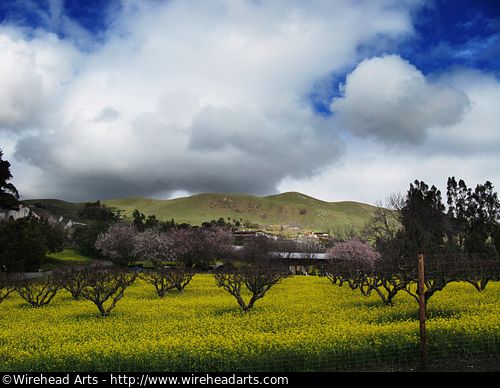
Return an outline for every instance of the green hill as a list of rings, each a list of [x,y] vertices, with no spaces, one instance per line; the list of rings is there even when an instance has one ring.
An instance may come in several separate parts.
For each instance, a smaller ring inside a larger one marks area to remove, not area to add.
[[[143,198],[126,198],[102,201],[106,206],[119,210],[129,218],[135,208],[147,215],[156,215],[159,219],[164,221],[174,219],[178,223],[184,222],[198,225],[205,221],[222,218],[248,223],[257,224],[261,227],[269,227],[276,229],[290,230],[296,228],[318,231],[327,231],[333,228],[344,225],[363,226],[370,218],[375,208],[370,205],[354,202],[325,202],[297,192],[290,192],[281,194],[262,197],[248,195],[221,193],[213,193],[199,194],[187,197],[168,200],[159,200]],[[45,203],[52,211],[59,206],[65,214],[75,214],[83,205],[60,201],[50,200],[30,200],[26,204]]]

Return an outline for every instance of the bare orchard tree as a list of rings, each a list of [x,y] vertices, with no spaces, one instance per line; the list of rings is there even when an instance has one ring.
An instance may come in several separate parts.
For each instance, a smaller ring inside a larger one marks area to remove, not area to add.
[[[170,276],[172,283],[177,291],[182,292],[186,286],[190,283],[195,274],[194,270],[189,268],[184,267],[183,265],[179,265],[179,266],[172,268]]]
[[[464,253],[462,254],[453,252],[451,253],[444,252],[434,254],[424,255],[425,265],[424,298],[427,303],[436,292],[442,291],[449,283],[466,281],[470,283],[474,280],[478,282],[480,287],[481,279],[498,279],[500,274],[500,266],[493,260],[489,262],[481,258],[476,255]],[[406,276],[411,280],[406,284],[405,291],[418,302],[418,273],[415,264],[406,271]],[[410,257],[414,264],[417,257]]]
[[[409,263],[407,258],[391,255],[386,253],[379,258],[375,263],[375,267],[370,276],[369,283],[371,280],[371,288],[380,298],[385,305],[392,305],[394,297],[401,291],[405,291],[413,281],[412,277],[409,274],[413,263]]]
[[[16,286],[16,290],[21,297],[29,303],[32,307],[37,308],[42,307],[49,304],[57,293],[63,286],[63,284],[60,277],[56,275],[49,275],[39,278],[22,278]]]
[[[137,234],[137,229],[132,225],[121,223],[115,223],[110,226],[106,232],[100,234],[97,239],[95,245],[96,249],[105,257],[109,258],[114,264],[125,266],[131,264],[134,260],[134,239]]]
[[[151,271],[141,273],[141,278],[154,286],[159,297],[163,298],[169,290],[177,289],[177,291],[182,292],[192,279],[195,273],[193,269],[185,267],[181,265],[177,267],[163,267],[157,268]]]
[[[370,221],[366,224],[361,232],[361,237],[366,241],[382,249],[393,249],[390,242],[394,241],[397,234],[401,229],[401,209],[403,208],[405,199],[401,193],[392,193],[385,201],[385,203],[378,203]]]
[[[290,275],[289,270],[273,255],[274,247],[274,243],[264,238],[258,238],[248,242],[240,252],[238,262],[228,271],[222,271],[215,274],[215,278],[217,285],[225,290],[234,297],[244,312],[247,312],[253,308],[256,301],[264,297],[271,287]],[[243,295],[245,289],[251,294],[250,299],[246,302]]]
[[[123,297],[125,289],[132,285],[136,279],[138,273],[119,268],[100,268],[92,267],[81,272],[85,275],[84,286],[82,293],[82,297],[94,303],[97,307],[102,317],[108,317],[111,311]]]
[[[16,286],[18,283],[19,279],[19,275],[12,273],[0,273],[0,303],[4,301],[12,292],[16,290]]]
[[[60,278],[64,289],[68,291],[72,296],[73,299],[76,300],[80,299],[85,285],[86,278],[85,274],[85,270],[87,270],[88,266],[70,266],[62,269],[58,271],[58,275]]]
[[[280,268],[262,267],[248,266],[250,267],[241,268],[231,271],[227,271],[216,273],[215,278],[217,285],[231,294],[237,301],[243,312],[247,312],[254,307],[256,301],[264,297],[267,292],[274,285],[278,283],[289,275],[289,271],[282,267]],[[248,302],[245,301],[242,290],[244,286],[249,291],[251,296]]]

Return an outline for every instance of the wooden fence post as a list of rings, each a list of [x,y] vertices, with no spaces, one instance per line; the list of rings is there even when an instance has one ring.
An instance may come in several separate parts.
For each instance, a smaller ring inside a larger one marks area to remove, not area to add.
[[[420,369],[422,370],[426,369],[427,361],[427,343],[426,320],[426,312],[425,289],[425,278],[424,255],[422,254],[418,254],[418,286],[419,308],[420,335]]]

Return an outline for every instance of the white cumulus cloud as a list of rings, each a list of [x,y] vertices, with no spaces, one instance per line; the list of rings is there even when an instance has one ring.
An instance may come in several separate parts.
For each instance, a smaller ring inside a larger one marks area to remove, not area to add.
[[[360,63],[353,72],[348,75],[342,90],[342,96],[333,100],[331,107],[339,124],[356,135],[364,136],[391,143],[419,143],[425,140],[430,129],[438,127],[449,127],[461,121],[469,107],[469,99],[463,91],[445,82],[431,82],[414,66],[397,55],[387,55],[364,60]]]

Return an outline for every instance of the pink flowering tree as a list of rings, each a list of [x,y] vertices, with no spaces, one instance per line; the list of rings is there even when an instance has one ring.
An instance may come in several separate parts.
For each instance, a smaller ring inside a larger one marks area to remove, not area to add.
[[[174,244],[179,253],[178,258],[187,268],[197,267],[202,268],[210,264],[216,260],[232,253],[232,248],[233,238],[230,232],[222,228],[213,227],[207,228],[191,228],[171,231],[171,237],[175,240]]]
[[[135,249],[134,240],[137,234],[137,229],[132,225],[121,223],[115,223],[110,226],[106,232],[100,234],[97,239],[95,245],[96,249],[105,257],[109,258],[113,263],[124,266],[132,263],[135,261],[134,252]]]
[[[393,270],[387,271],[383,262],[381,255],[372,247],[368,244],[356,239],[353,239],[348,241],[340,243],[328,251],[330,258],[328,268],[326,275],[331,282],[340,286],[347,283],[352,289],[359,289],[363,295],[370,296],[373,291],[378,295],[384,304],[391,305],[396,294],[405,288],[406,283],[402,281],[398,275]]]
[[[171,235],[156,229],[146,229],[145,231],[136,235],[133,240],[134,249],[133,253],[136,258],[140,260],[150,260],[155,267],[160,267],[169,262],[174,262],[178,260],[178,258],[182,251]]]
[[[340,243],[336,245],[328,251],[332,260],[342,262],[354,268],[373,268],[378,260],[380,259],[380,254],[374,250],[372,246],[357,239],[353,239],[348,241]]]
[[[157,229],[147,229],[143,232],[138,234],[134,239],[134,254],[138,259],[151,261],[155,267],[153,270],[147,270],[141,273],[141,278],[146,282],[153,285],[159,297],[163,298],[168,291],[175,289],[180,292],[187,286],[195,274],[191,267],[186,267],[179,259],[187,250],[188,247],[178,241],[179,234],[173,230],[166,232],[161,231]]]

